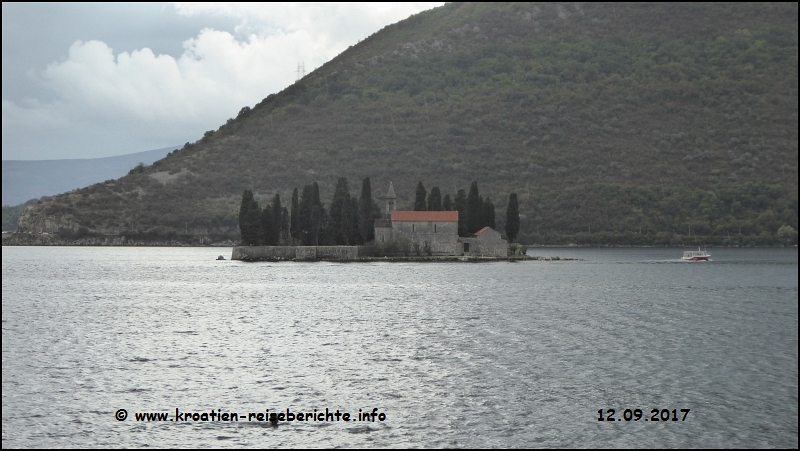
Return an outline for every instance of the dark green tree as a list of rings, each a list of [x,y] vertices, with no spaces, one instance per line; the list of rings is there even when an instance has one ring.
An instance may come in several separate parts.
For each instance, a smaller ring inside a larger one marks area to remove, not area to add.
[[[496,226],[495,209],[494,205],[489,197],[484,200],[483,207],[483,216],[482,220],[483,224],[481,227],[487,226],[495,229]]]
[[[357,223],[353,221],[356,210],[353,207],[352,197],[350,196],[348,191],[347,196],[344,200],[342,205],[340,231],[340,244],[345,245],[349,245],[353,244],[352,240],[353,232]]]
[[[374,239],[374,219],[379,216],[374,216],[374,204],[371,195],[371,190],[370,177],[365,177],[362,182],[362,186],[361,195],[358,201],[358,217],[359,230],[362,242],[366,243]]]
[[[505,231],[510,243],[513,243],[520,229],[520,222],[517,195],[516,193],[510,193],[506,216],[506,222]]]
[[[316,240],[312,234],[311,214],[313,206],[313,185],[305,185],[299,202],[298,213],[298,229],[302,245],[310,245]]]
[[[242,236],[242,242],[246,245],[260,245],[262,241],[261,213],[257,202],[254,198],[253,194],[251,190],[244,190],[240,207],[239,216],[239,225]]]
[[[282,215],[283,207],[282,209],[280,198],[278,193],[276,193],[271,206],[271,218],[272,223],[270,228],[272,233],[267,238],[272,245],[275,246],[280,244],[280,238],[282,226]]]
[[[473,234],[481,228],[481,221],[483,214],[483,205],[479,194],[477,182],[473,181],[470,188],[466,203],[466,225],[468,234]]]
[[[415,194],[415,198],[414,211],[424,211],[427,209],[426,200],[426,191],[421,181],[420,181],[416,188]]]
[[[467,227],[466,214],[467,197],[466,193],[463,189],[459,189],[455,197],[453,204],[453,209],[458,211],[458,232],[459,236],[468,236],[468,231]]]
[[[351,217],[350,223],[351,225],[350,240],[350,244],[355,245],[359,245],[364,244],[360,231],[360,222],[359,203],[359,199],[354,196],[351,199],[351,209],[350,207]]]
[[[429,194],[427,198],[427,211],[442,211],[442,199],[440,190],[438,186],[434,186]]]
[[[298,226],[302,245],[317,245],[321,241],[327,219],[325,210],[320,200],[318,183],[314,182],[313,184],[304,186],[299,202],[298,209]],[[315,206],[319,208],[317,222],[313,224],[312,211]]]
[[[274,246],[273,238],[275,234],[274,225],[273,210],[271,205],[268,205],[262,210],[261,215],[261,220],[262,234],[264,238],[264,244],[268,246]]]
[[[280,242],[292,244],[290,237],[290,214],[287,207],[283,207],[281,213],[281,225]]]
[[[484,199],[482,195],[479,195],[479,203],[480,207],[478,217],[479,217],[476,226],[477,227],[475,231],[476,232],[484,227],[486,221],[484,207]]]
[[[313,205],[317,205],[321,207],[323,205],[321,201],[319,186],[317,182],[313,182],[312,185],[312,199]],[[321,211],[322,213],[322,208]]]
[[[453,206],[451,198],[449,194],[446,194],[444,198],[442,203],[442,207],[444,211],[451,211],[453,210]]]
[[[299,214],[299,199],[298,190],[296,187],[293,191],[291,203],[290,233],[293,240],[300,240]]]
[[[320,241],[320,236],[324,221],[325,211],[320,201],[318,184],[315,181],[313,184],[304,186],[299,202],[298,213],[298,222],[301,241],[303,245],[314,245]],[[312,222],[311,212],[314,206],[318,206],[320,210],[319,215],[318,222],[315,226]]]
[[[312,183],[312,199],[313,205],[319,207],[319,218],[314,229],[315,236],[314,241],[318,246],[318,243],[322,242],[325,237],[326,232],[329,222],[329,213],[324,207],[321,201],[319,186],[317,182]]]
[[[314,205],[311,210],[310,219],[310,227],[309,234],[312,238],[310,245],[319,246],[319,238],[322,220],[322,209],[320,205]]]
[[[329,243],[336,245],[349,245],[353,227],[353,216],[351,199],[346,178],[340,177],[337,183],[333,198],[330,205],[330,222],[327,229]]]

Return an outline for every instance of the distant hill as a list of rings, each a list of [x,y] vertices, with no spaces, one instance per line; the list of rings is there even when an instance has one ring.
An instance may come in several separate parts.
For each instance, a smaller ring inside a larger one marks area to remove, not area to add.
[[[2,160],[2,205],[7,206],[14,206],[35,198],[51,196],[87,186],[107,180],[120,178],[140,163],[148,165],[163,158],[171,151],[181,146],[165,148],[111,157],[88,159],[32,160]]]
[[[253,190],[262,205],[277,192],[287,204],[293,188],[318,181],[323,202],[329,204],[338,177],[348,177],[353,195],[363,177],[370,176],[376,199],[393,181],[400,208],[411,208],[417,181],[451,195],[477,181],[482,195],[493,199],[501,231],[509,192],[518,192],[521,221],[520,241],[528,243],[647,244],[774,244],[797,228],[798,114],[798,3],[450,3],[383,28],[278,94],[274,94],[169,156],[121,178],[53,198],[28,208],[20,219],[20,230],[32,232],[63,229],[106,234],[201,235],[213,240],[238,237],[237,214],[243,190]]]

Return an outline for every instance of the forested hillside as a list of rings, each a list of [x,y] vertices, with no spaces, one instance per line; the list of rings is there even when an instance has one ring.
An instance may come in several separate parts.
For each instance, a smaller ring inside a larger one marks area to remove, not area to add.
[[[482,194],[494,200],[500,231],[510,192],[518,193],[521,228],[518,241],[525,243],[652,244],[777,244],[797,241],[798,99],[797,3],[621,3],[453,3],[414,16],[379,31],[284,90],[240,111],[239,116],[150,166],[138,167],[125,177],[55,197],[29,208],[20,219],[20,232],[38,232],[49,226],[73,233],[112,233],[153,236],[205,235],[213,239],[238,238],[237,216],[243,190],[252,190],[263,205],[277,193],[289,200],[293,189],[318,181],[322,203],[329,204],[339,176],[357,181],[370,176],[376,200],[393,181],[400,208],[413,208],[414,188],[419,181],[452,196],[477,180]]]

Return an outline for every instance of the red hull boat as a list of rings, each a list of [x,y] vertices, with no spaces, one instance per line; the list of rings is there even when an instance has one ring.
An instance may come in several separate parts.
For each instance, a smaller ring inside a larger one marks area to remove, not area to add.
[[[706,251],[702,251],[699,247],[697,251],[685,251],[683,256],[681,259],[685,261],[709,261],[711,256]]]

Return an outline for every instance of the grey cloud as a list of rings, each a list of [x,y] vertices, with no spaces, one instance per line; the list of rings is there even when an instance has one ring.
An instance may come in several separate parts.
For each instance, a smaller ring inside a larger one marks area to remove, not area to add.
[[[372,6],[359,4],[329,5],[236,5],[226,12],[214,7],[187,12],[166,4],[3,4],[3,159],[94,158],[135,152],[198,140],[205,130],[216,128],[245,105],[252,106],[268,94],[279,91],[293,81],[295,60],[303,60],[310,71],[357,41],[423,7],[419,5]]]

